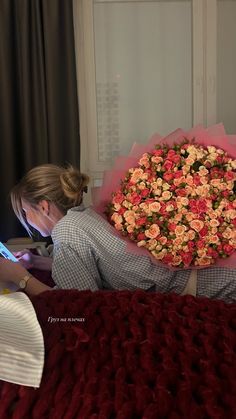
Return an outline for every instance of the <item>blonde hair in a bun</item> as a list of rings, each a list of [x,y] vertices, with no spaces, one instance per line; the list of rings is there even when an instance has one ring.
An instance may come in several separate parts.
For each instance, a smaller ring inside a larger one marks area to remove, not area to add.
[[[12,190],[10,196],[13,209],[16,215],[25,228],[30,233],[29,227],[25,220],[24,212],[22,206],[22,198],[33,207],[43,200],[54,203],[63,214],[66,214],[67,210],[81,204],[83,199],[83,192],[87,192],[87,186],[89,182],[89,177],[81,172],[76,168],[69,164],[66,168],[52,164],[44,164],[31,169]]]

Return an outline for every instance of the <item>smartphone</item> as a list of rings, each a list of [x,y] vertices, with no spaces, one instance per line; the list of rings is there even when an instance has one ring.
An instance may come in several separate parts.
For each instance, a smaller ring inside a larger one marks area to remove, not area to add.
[[[18,262],[18,260],[7,248],[1,241],[0,243],[0,255],[1,253],[3,257],[10,260],[14,262]]]

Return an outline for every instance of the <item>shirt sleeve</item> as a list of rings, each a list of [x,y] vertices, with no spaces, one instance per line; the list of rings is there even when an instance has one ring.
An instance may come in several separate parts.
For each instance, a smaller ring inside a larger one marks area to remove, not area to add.
[[[67,244],[64,244],[54,248],[52,271],[52,277],[58,288],[67,289],[90,290],[94,291],[102,288],[101,284],[101,280],[98,272],[96,268],[96,264],[92,256],[88,251],[86,255],[80,255],[77,251]]]

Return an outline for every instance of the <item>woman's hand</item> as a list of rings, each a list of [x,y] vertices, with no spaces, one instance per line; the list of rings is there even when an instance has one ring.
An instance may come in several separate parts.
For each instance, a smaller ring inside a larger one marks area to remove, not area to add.
[[[14,256],[18,259],[19,262],[24,268],[29,269],[34,268],[34,256],[31,252],[31,251],[27,249],[23,249],[23,250],[17,252],[13,252]]]
[[[0,257],[0,282],[12,282],[18,286],[20,282],[25,276],[29,274],[29,273],[20,263],[11,261]],[[30,279],[28,281],[25,289],[24,290],[27,294],[32,295],[36,295],[42,292],[53,289],[42,283],[34,277],[35,276],[30,275]]]
[[[14,253],[14,256],[18,259],[20,264],[25,268],[28,270],[33,268],[46,271],[51,271],[52,269],[52,258],[48,256],[42,256],[33,254],[29,249],[24,249],[24,250],[17,252]]]
[[[13,282],[18,285],[20,280],[26,275],[29,274],[28,272],[20,263],[11,261],[3,258],[0,258],[0,281],[8,281]]]

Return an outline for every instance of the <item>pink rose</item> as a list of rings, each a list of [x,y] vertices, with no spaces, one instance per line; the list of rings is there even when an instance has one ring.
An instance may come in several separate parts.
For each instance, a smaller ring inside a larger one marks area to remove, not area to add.
[[[115,204],[120,204],[124,201],[122,200],[125,200],[125,197],[121,191],[118,191],[114,196],[112,200],[112,203]]]
[[[156,149],[158,150],[153,150],[152,153],[154,156],[162,156],[163,154],[163,150],[161,149]]]
[[[141,196],[135,192],[133,193],[131,193],[129,199],[130,202],[134,205],[139,204],[141,201]]]
[[[221,164],[223,161],[223,160],[222,156],[220,156],[218,155],[216,159],[217,162]]]
[[[141,198],[146,197],[149,195],[150,191],[150,190],[146,188],[142,190],[141,189],[140,196],[143,197]]]
[[[193,177],[193,181],[196,186],[202,185],[201,184],[201,178],[198,174],[194,174]]]
[[[230,171],[228,171],[224,174],[224,179],[225,177],[226,181],[230,181],[235,179],[235,175],[234,172]]]
[[[166,171],[170,171],[174,166],[174,163],[172,161],[168,160],[166,160],[163,165],[163,166]]]
[[[171,181],[174,177],[174,174],[170,172],[166,172],[165,174],[164,172],[163,179],[167,182]]]
[[[183,175],[183,171],[181,170],[177,170],[174,174],[174,176],[177,180],[177,178],[181,178]]]

